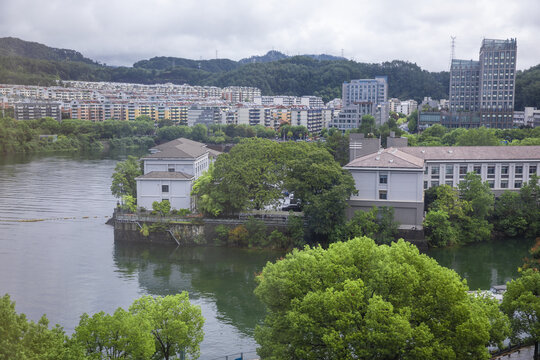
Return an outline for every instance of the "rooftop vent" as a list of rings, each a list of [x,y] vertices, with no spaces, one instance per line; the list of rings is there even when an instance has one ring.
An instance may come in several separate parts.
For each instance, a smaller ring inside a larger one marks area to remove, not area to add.
[[[375,160],[380,160],[380,156],[376,156],[378,157],[375,157]]]
[[[448,153],[452,154],[453,152],[453,150],[448,150]]]
[[[393,163],[393,159],[391,159],[390,158],[389,163]]]

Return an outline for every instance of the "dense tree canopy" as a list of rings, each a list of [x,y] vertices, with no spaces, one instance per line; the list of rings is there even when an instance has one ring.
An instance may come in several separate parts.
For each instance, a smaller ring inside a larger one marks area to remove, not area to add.
[[[369,238],[356,238],[347,242],[331,244],[327,251],[319,247],[295,250],[283,259],[265,267],[258,278],[259,284],[254,292],[267,307],[267,315],[263,324],[256,329],[255,337],[260,346],[258,353],[266,359],[488,359],[487,345],[501,342],[507,334],[507,319],[498,309],[496,301],[488,298],[467,295],[468,288],[454,271],[439,266],[435,260],[420,254],[414,246],[403,241],[387,246],[378,246]]]
[[[247,210],[258,210],[278,205],[285,191],[292,193],[306,216],[314,241],[325,241],[329,239],[335,228],[343,223],[346,201],[355,190],[351,174],[343,170],[324,147],[316,143],[300,142],[287,142],[283,143],[257,138],[243,140],[228,153],[219,156],[209,174],[198,179],[193,188],[193,193],[199,197],[199,210],[209,215],[228,215]]]
[[[512,337],[515,342],[520,342],[524,339],[531,339],[535,344],[535,359],[540,358],[539,348],[540,336],[540,272],[530,269],[523,272],[521,277],[513,280],[507,284],[507,290],[504,295],[501,307],[510,319],[512,328]]]

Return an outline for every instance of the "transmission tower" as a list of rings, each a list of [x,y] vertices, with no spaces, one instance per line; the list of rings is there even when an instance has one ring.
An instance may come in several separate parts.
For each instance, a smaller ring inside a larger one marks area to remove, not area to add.
[[[450,60],[450,64],[449,68],[451,68],[452,61],[455,57],[455,42],[456,36],[451,36],[452,41],[451,42],[451,51]]]

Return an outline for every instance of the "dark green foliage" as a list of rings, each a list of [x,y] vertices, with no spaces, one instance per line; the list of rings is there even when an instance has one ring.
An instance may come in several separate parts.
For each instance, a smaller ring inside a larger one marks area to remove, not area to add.
[[[512,341],[521,343],[524,339],[532,341],[535,345],[535,350],[534,359],[540,358],[539,348],[540,336],[540,272],[532,269],[526,269],[519,278],[507,283],[507,290],[503,298],[501,308],[507,315],[510,319],[512,331]]]
[[[515,110],[523,110],[524,107],[535,107],[540,108],[540,64],[535,66],[534,66],[527,70],[516,72],[515,95]]]
[[[472,173],[468,173],[459,185],[459,191],[447,185],[438,186],[428,192],[431,201],[424,223],[426,238],[432,246],[441,246],[472,242],[484,241],[490,239],[493,226],[488,220],[493,210],[494,196],[491,192],[487,183],[482,183],[479,175]]]
[[[257,138],[243,140],[228,153],[220,155],[216,161],[212,170],[205,176],[200,177],[193,187],[193,194],[197,195],[200,210],[212,216],[233,214],[246,210],[259,210],[269,206],[277,206],[285,190],[294,194],[299,206],[303,209],[310,233],[310,238],[314,241],[328,241],[337,227],[343,224],[346,201],[355,190],[352,176],[338,165],[325,148],[315,143],[299,142],[278,143],[273,141]]]
[[[506,236],[513,237],[518,237],[535,238],[540,232],[540,186],[538,183],[538,177],[535,173],[525,185],[520,189],[519,193],[507,191],[500,196],[495,203],[493,218],[495,229]]]
[[[6,37],[4,38],[0,38],[0,55],[5,56],[16,56],[34,59],[60,61],[69,61],[82,62],[95,65],[96,62],[90,59],[86,58],[80,53],[74,50],[53,48],[34,42],[30,42],[11,37]]]
[[[390,207],[382,207],[378,208],[374,206],[370,211],[357,210],[352,218],[346,223],[345,228],[346,238],[349,239],[357,237],[365,236],[375,240],[379,244],[388,244],[396,239],[399,225],[398,223],[394,221],[394,209]]]
[[[264,247],[268,245],[267,227],[263,221],[255,218],[252,215],[244,225],[248,232],[249,240],[249,247]]]
[[[312,56],[297,56],[269,62],[245,63],[237,62],[226,59],[197,60],[169,57],[157,57],[136,62],[133,67],[111,67],[99,65],[76,51],[50,48],[43,45],[10,38],[4,38],[4,45],[0,44],[0,83],[36,85],[55,85],[57,80],[110,81],[148,84],[169,82],[177,84],[224,86],[254,86],[260,88],[264,95],[282,94],[299,96],[315,94],[322,97],[325,102],[341,96],[342,83],[351,79],[370,78],[379,75],[388,75],[389,89],[389,97],[410,98],[420,101],[427,95],[436,99],[448,98],[449,80],[449,72],[429,72],[412,63],[396,60],[379,64],[360,63],[334,57],[324,58]],[[517,72],[515,106],[519,110],[526,106],[535,106],[540,108],[540,64],[527,70]]]

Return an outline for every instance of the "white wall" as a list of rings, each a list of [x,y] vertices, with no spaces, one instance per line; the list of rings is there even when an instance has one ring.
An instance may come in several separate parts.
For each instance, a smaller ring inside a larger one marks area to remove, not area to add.
[[[171,208],[176,209],[191,209],[190,192],[191,194],[191,180],[158,180],[142,179],[137,181],[137,203],[139,207],[143,207],[148,210],[152,210],[152,203],[156,201],[160,202],[164,199],[168,199],[171,204]],[[162,185],[169,185],[169,192],[162,192]]]
[[[423,201],[423,175],[422,171],[408,171],[389,169],[379,170],[350,170],[355,182],[355,186],[358,191],[358,195],[352,197],[351,199],[373,200],[379,200],[379,190],[387,190],[387,201],[398,201],[419,202]],[[379,176],[384,173],[388,176],[387,184],[379,184]]]

